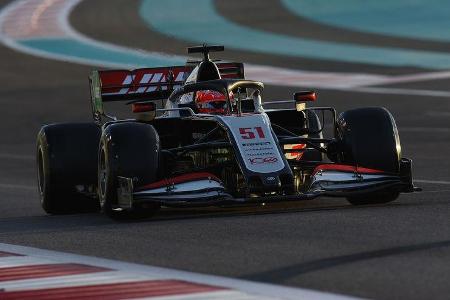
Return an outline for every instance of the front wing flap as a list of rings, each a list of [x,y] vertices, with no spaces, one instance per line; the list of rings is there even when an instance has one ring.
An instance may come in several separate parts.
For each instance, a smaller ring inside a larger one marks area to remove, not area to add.
[[[120,208],[125,209],[130,209],[148,202],[157,202],[163,206],[172,207],[194,207],[241,204],[262,203],[310,200],[320,196],[344,197],[386,192],[412,192],[421,190],[413,186],[409,169],[398,175],[384,173],[382,171],[345,165],[331,164],[317,166],[305,191],[289,195],[281,195],[273,193],[264,194],[260,196],[244,198],[236,198],[229,194],[226,188],[218,177],[212,174],[206,173],[197,173],[187,174],[164,180],[137,188],[133,188],[133,182],[132,178],[119,177],[118,199]],[[409,168],[411,167],[409,160]]]

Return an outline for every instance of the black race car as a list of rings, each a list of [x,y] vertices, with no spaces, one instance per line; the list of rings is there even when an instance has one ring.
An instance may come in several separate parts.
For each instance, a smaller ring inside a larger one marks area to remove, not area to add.
[[[187,48],[189,53],[203,53],[203,60],[182,66],[125,70],[94,71],[90,76],[91,99],[94,122],[88,123],[68,123],[44,125],[37,136],[37,157],[39,190],[43,209],[50,214],[71,213],[101,209],[112,217],[131,217],[148,215],[163,207],[222,206],[226,205],[308,200],[322,195],[345,197],[354,205],[384,203],[395,200],[401,192],[412,192],[418,189],[413,186],[410,159],[402,158],[399,137],[394,119],[385,108],[377,107],[360,108],[346,111],[337,116],[335,109],[328,107],[306,107],[306,102],[315,101],[316,95],[313,91],[296,92],[290,101],[262,102],[263,83],[244,79],[244,64],[212,61],[208,52],[224,50],[222,46],[203,46]],[[119,119],[106,113],[103,104],[119,100],[130,106],[135,116],[131,119]],[[326,115],[331,122],[328,127],[330,137],[324,137]],[[288,104],[291,108],[279,108]],[[278,109],[267,109],[277,105]]]

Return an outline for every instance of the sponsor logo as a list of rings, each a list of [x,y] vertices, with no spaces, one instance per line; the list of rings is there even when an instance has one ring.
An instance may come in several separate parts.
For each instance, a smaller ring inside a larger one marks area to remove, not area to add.
[[[135,94],[142,93],[151,92],[159,90],[167,90],[168,86],[163,84],[174,79],[173,84],[174,82],[173,88],[175,89],[182,86],[180,84],[184,78],[185,72],[181,71],[176,71],[174,72],[170,70],[169,71],[161,70],[163,71],[152,73],[139,73],[139,75],[133,74],[127,74],[120,84],[124,87],[117,91],[116,92],[104,93],[104,95],[112,95]],[[150,86],[145,86],[150,84],[154,84]],[[105,82],[108,84],[110,82]]]
[[[273,157],[264,157],[248,158],[249,162],[253,165],[258,164],[270,164],[278,162],[278,158],[271,156]]]
[[[260,146],[272,144],[269,142],[255,142],[253,143],[242,143],[243,146]]]
[[[254,156],[260,157],[263,156],[272,156],[276,154],[272,152],[268,152],[264,153],[259,152],[257,153],[248,153],[245,155],[249,157]]]

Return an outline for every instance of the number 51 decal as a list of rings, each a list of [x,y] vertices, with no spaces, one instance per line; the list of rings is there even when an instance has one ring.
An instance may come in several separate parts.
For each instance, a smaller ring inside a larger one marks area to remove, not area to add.
[[[264,139],[265,137],[263,129],[260,127],[255,127],[253,128],[239,128],[239,133],[241,134],[241,138],[244,139],[255,139],[257,134],[260,139]]]

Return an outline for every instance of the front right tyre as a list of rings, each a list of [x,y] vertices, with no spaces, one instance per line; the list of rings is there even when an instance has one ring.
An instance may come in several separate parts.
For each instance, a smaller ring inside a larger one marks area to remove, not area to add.
[[[342,113],[337,120],[337,127],[339,142],[342,150],[337,161],[342,163],[380,170],[389,173],[398,175],[400,171],[401,149],[398,131],[393,117],[387,109],[380,107],[368,107],[349,110]],[[347,199],[351,204],[356,205],[377,204],[391,202],[398,198],[399,192],[395,190],[391,191],[386,191],[349,197]]]

